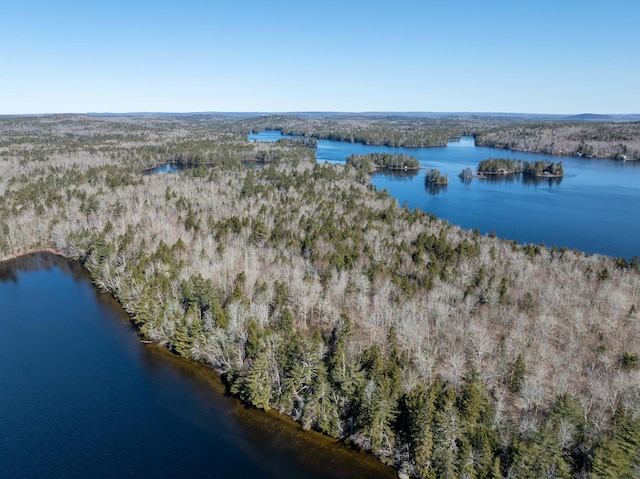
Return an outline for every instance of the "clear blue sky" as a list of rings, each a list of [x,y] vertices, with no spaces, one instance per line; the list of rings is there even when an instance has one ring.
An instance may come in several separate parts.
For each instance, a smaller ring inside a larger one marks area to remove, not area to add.
[[[640,2],[636,0],[438,1],[425,0],[365,1],[201,1],[197,0],[167,1],[112,0],[108,2],[74,1],[3,0],[0,10],[0,114],[80,112],[193,111],[394,111],[576,113],[640,113]]]

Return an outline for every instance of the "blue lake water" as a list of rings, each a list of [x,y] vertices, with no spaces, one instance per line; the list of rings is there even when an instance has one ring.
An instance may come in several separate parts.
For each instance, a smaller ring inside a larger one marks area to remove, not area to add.
[[[78,264],[47,254],[36,254],[0,263],[0,478],[116,478],[127,477],[244,478],[393,478],[395,473],[369,456],[351,451],[316,433],[303,431],[292,421],[243,407],[236,399],[227,396],[220,380],[210,368],[176,357],[159,346],[141,343],[128,317],[108,295],[97,292],[84,270]]]
[[[541,243],[629,259],[640,254],[640,163],[601,159],[586,159],[574,157],[561,157],[480,147],[476,147],[472,138],[463,138],[458,142],[452,142],[442,148],[395,148],[354,143],[319,140],[316,155],[318,162],[343,163],[348,155],[382,152],[411,154],[419,159],[422,167],[436,168],[449,176],[450,184],[445,187],[429,188],[424,185],[424,172],[408,172],[382,171],[373,175],[372,182],[378,189],[387,189],[399,203],[431,213],[465,229],[477,229],[484,234],[494,231],[499,237],[525,243]],[[475,171],[479,161],[489,158],[517,158],[526,161],[546,160],[563,162],[565,176],[558,180],[527,181],[520,176],[504,178],[462,180],[457,176],[466,166]],[[251,141],[274,141],[282,136],[278,130],[249,135]]]

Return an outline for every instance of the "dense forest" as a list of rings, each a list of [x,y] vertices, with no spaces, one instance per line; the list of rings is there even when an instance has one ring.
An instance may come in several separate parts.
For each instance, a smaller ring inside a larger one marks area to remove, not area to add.
[[[538,152],[553,155],[564,155],[586,157],[611,158],[621,160],[640,160],[640,122],[622,123],[589,123],[547,122],[545,123],[521,123],[514,125],[500,125],[476,130],[476,145],[481,146],[486,146],[519,151]]]
[[[163,345],[185,358],[206,363],[223,376],[231,392],[257,408],[278,410],[303,424],[371,452],[406,476],[429,478],[639,477],[640,466],[640,268],[637,262],[536,245],[522,245],[462,230],[421,211],[400,207],[388,194],[360,183],[358,170],[350,166],[316,164],[313,150],[298,142],[255,144],[246,140],[246,130],[282,126],[282,118],[197,117],[108,117],[68,116],[0,118],[0,259],[45,247],[84,264],[97,287],[113,295],[130,314],[142,336]],[[386,123],[378,118],[365,131],[396,131],[398,138],[408,138],[409,120]],[[142,175],[142,170],[171,160],[192,166],[176,174]],[[327,131],[341,135],[351,126],[338,120],[318,120]],[[243,161],[262,161],[259,169],[245,168]],[[416,128],[416,143],[428,122]]]

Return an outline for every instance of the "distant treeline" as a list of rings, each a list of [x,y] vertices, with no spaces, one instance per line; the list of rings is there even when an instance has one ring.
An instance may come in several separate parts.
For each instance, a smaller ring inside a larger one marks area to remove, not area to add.
[[[572,156],[608,158],[622,160],[640,160],[640,122],[620,123],[529,123],[515,122],[509,125],[501,125],[488,128],[481,128],[477,131],[476,140],[476,145],[520,151],[536,152],[553,155],[567,155]]]
[[[225,128],[235,133],[246,133],[267,130],[280,130],[283,135],[303,136],[320,140],[328,140],[396,147],[445,147],[449,139],[473,134],[475,130],[481,127],[490,127],[503,120],[470,117],[466,118],[389,117],[367,115],[363,116],[311,118],[281,115],[266,116],[242,119],[228,122]]]

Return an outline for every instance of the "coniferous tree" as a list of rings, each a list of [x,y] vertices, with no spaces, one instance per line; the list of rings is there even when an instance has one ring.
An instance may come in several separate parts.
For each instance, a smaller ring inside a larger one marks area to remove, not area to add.
[[[407,431],[407,436],[417,473],[424,478],[435,478],[435,471],[433,463],[434,457],[434,440],[432,427],[434,421],[435,399],[435,389],[427,387],[423,385],[418,385],[406,396],[403,402],[406,416],[405,422]]]
[[[508,388],[510,392],[515,393],[519,392],[523,384],[526,371],[526,368],[522,354],[519,353],[513,365],[512,369],[511,374],[508,381]]]

